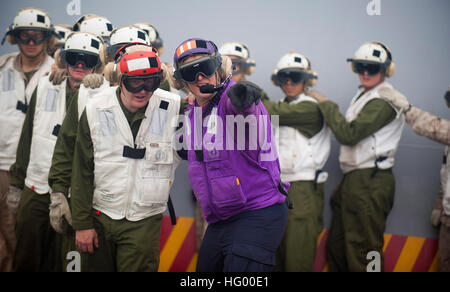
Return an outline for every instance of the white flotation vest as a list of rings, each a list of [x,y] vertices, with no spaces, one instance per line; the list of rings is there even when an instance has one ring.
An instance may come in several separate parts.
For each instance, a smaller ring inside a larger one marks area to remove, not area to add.
[[[30,157],[25,181],[25,185],[32,190],[39,194],[45,194],[51,192],[48,182],[48,177],[51,166],[54,149],[59,131],[66,114],[66,86],[67,80],[65,80],[59,85],[53,85],[48,77],[43,77],[38,84],[37,92],[36,107],[34,116],[32,138],[30,153]]]
[[[47,56],[40,68],[35,72],[25,88],[25,83],[21,73],[14,68],[15,57],[11,57],[3,67],[0,72],[0,170],[4,170],[8,171],[11,165],[15,162],[18,143],[26,113],[27,107],[41,77],[45,76],[47,73],[51,72],[51,67],[54,62],[53,58]]]
[[[397,117],[393,121],[370,136],[364,139],[354,146],[341,145],[339,159],[342,171],[345,173],[358,169],[364,169],[377,167],[380,169],[388,169],[394,166],[396,152],[402,135],[402,131],[405,123],[405,118],[393,107],[397,113]],[[393,88],[392,85],[385,81],[371,90],[360,96],[363,89],[359,90],[355,97],[354,97],[346,114],[346,121],[350,122],[356,119],[361,111],[368,102],[372,100],[380,97],[378,90],[384,87]]]
[[[93,208],[102,212],[114,220],[119,220],[125,218],[130,221],[137,221],[158,214],[162,213],[166,210],[169,194],[174,178],[175,170],[180,161],[173,145],[180,105],[180,97],[169,92],[158,89],[152,95],[145,113],[146,118],[142,122],[135,142],[125,115],[116,96],[117,87],[112,87],[88,100],[86,107],[86,114],[90,129],[94,152],[94,185]]]
[[[294,128],[282,125],[276,133],[276,138],[279,143],[279,157],[281,169],[281,180],[290,182],[297,181],[314,181],[317,183],[324,183],[328,177],[328,173],[321,171],[325,165],[330,154],[331,144],[331,131],[325,122],[320,132],[309,139],[302,135],[299,131]],[[316,100],[303,94],[289,104],[297,104],[304,101],[317,102]]]

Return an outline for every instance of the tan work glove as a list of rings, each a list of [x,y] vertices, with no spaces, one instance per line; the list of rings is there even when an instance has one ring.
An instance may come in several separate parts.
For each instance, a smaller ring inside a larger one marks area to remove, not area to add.
[[[57,69],[53,71],[52,71],[49,77],[49,81],[52,82],[53,85],[59,85],[68,77],[68,73],[67,69]]]
[[[443,194],[442,190],[441,190],[435,200],[433,209],[431,215],[431,222],[433,227],[438,228],[440,227],[442,214],[443,214],[443,204],[442,206],[443,200]]]
[[[87,88],[95,89],[101,87],[104,81],[104,78],[102,74],[93,73],[85,76],[82,82],[83,85]]]
[[[403,112],[407,112],[410,108],[411,106],[409,102],[403,94],[396,90],[391,88],[382,88],[378,91],[379,93],[381,98],[393,105],[396,109]]]
[[[51,225],[56,232],[60,234],[65,234],[67,231],[67,223],[72,225],[72,219],[70,209],[66,197],[61,193],[51,193],[50,197],[51,201],[50,208],[49,206],[50,211],[49,216]],[[66,220],[62,219],[65,218]]]
[[[12,213],[16,213],[18,208],[22,192],[22,190],[14,186],[10,185],[8,190],[6,194],[6,201],[8,208]]]

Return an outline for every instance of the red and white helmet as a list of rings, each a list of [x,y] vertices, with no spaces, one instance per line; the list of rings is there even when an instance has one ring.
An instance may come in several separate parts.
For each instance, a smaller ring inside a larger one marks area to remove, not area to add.
[[[125,53],[120,59],[119,63],[120,73],[124,76],[135,77],[139,76],[158,75],[162,75],[162,71],[161,64],[160,60],[157,54],[151,50],[146,51],[137,51],[129,53]]]

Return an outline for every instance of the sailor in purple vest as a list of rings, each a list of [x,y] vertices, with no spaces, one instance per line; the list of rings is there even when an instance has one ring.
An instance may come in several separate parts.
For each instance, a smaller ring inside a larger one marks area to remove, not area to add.
[[[181,44],[177,49],[174,56],[175,73],[175,87],[184,88],[196,98],[194,104],[188,106],[185,112],[184,141],[187,152],[189,178],[196,197],[200,204],[208,225],[199,253],[197,271],[202,272],[271,272],[275,264],[275,254],[283,235],[287,221],[287,212],[286,195],[289,185],[281,182],[278,156],[272,134],[270,120],[264,105],[260,102],[261,90],[255,85],[249,82],[234,83],[231,79],[232,66],[229,58],[220,56],[216,46],[213,42],[201,39],[189,39]]]

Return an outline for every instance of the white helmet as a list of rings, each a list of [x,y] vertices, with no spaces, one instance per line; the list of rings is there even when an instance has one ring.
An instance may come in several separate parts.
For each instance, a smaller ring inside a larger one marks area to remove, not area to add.
[[[109,45],[105,44],[103,49],[102,49],[100,54],[102,59],[102,62],[107,63],[107,61],[114,57],[116,53],[120,48],[129,43],[142,43],[150,46],[150,42],[148,34],[141,29],[134,26],[123,26],[118,28],[117,28],[112,31],[110,37]]]
[[[65,59],[67,52],[74,52],[83,53],[89,55],[97,56],[96,64],[90,64],[96,66],[90,66],[98,68],[101,67],[102,63],[100,59],[100,49],[103,42],[102,38],[90,33],[82,32],[72,32],[67,38],[64,47],[60,50],[59,54],[54,55],[59,57],[54,59],[56,64],[59,68],[65,68],[66,64]]]
[[[48,14],[44,11],[40,9],[31,8],[20,9],[14,20],[12,25],[12,29],[24,28],[28,28],[48,30],[52,30],[51,24],[51,20]]]
[[[109,39],[110,35],[113,30],[113,26],[109,20],[107,18],[99,16],[92,16],[94,17],[87,18],[80,23],[79,30],[81,32],[87,32],[92,33],[105,39]]]
[[[57,34],[60,38],[57,43],[57,44],[61,44],[64,45],[66,41],[68,36],[73,32],[71,26],[63,24],[59,24],[54,26],[56,34]]]
[[[152,25],[148,23],[144,22],[140,22],[133,25],[145,31],[149,36],[149,38],[151,45],[157,49],[159,53],[159,55],[162,55],[164,48],[163,40],[160,37],[158,30]]]
[[[379,64],[383,65],[385,69],[385,73],[387,77],[391,77],[394,73],[395,69],[395,65],[392,61],[392,55],[389,49],[383,44],[379,42],[367,42],[362,45],[354,54],[353,58],[347,59],[348,62],[351,62],[351,67],[353,72],[357,73],[356,68],[355,70],[354,62],[372,63]]]
[[[244,63],[239,65],[244,65],[244,74],[249,75],[253,73],[255,69],[256,63],[254,60],[250,59],[250,53],[248,47],[244,44],[240,42],[226,42],[218,50],[221,55],[228,56],[232,56],[240,58]]]
[[[272,73],[272,78],[273,83],[277,86],[281,85],[276,81],[276,76],[279,72],[283,70],[290,69],[299,70],[305,72],[309,78],[306,79],[306,85],[309,87],[315,86],[317,82],[317,73],[311,69],[311,63],[309,59],[305,56],[301,54],[296,53],[291,50],[290,52],[282,56],[278,62],[275,69]]]
[[[282,70],[287,69],[292,69],[309,70],[311,69],[311,65],[309,59],[303,55],[297,53],[291,52],[290,52],[281,57],[281,58],[277,64],[275,71],[276,69],[275,75],[278,71]]]
[[[247,60],[250,56],[250,54],[248,48],[245,44],[238,42],[225,42],[219,49],[219,53],[222,55],[239,57],[245,60]]]
[[[110,39],[110,45],[113,46],[118,44],[134,42],[143,43],[149,45],[150,45],[151,42],[149,37],[147,33],[143,30],[134,26],[124,26],[116,29],[111,32]]]
[[[81,32],[72,32],[67,38],[64,48],[65,51],[75,51],[88,52],[93,54],[100,55],[100,47],[103,42],[101,38],[91,33]]]
[[[14,36],[15,31],[19,29],[35,29],[45,31],[47,34],[47,38],[51,38],[51,45],[56,42],[56,34],[52,25],[51,20],[48,14],[44,11],[40,9],[36,8],[25,8],[19,10],[12,23],[6,31],[5,37],[2,41],[2,45],[6,38],[12,45],[17,43]]]

